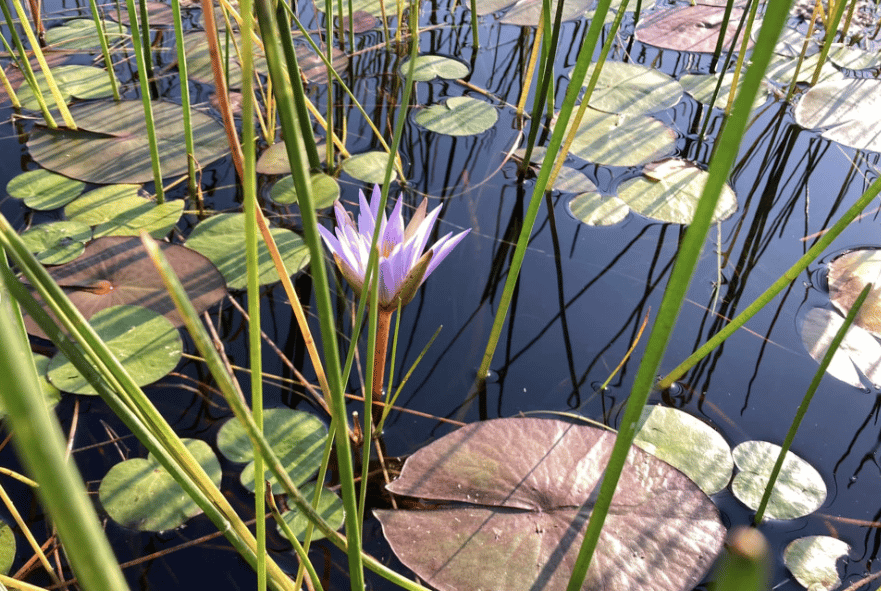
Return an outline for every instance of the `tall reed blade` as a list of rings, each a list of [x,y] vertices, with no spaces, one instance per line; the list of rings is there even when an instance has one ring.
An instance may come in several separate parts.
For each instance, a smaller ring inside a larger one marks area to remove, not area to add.
[[[29,60],[27,52],[21,39],[16,30],[15,22],[9,9],[6,2],[0,2],[0,10],[2,10],[12,40],[18,53],[18,58],[17,63],[38,104],[46,125],[53,129],[57,129],[58,126],[48,107],[39,84]],[[9,47],[4,36],[0,35],[10,55],[16,55]]]
[[[101,13],[98,8],[96,0],[89,0],[90,7],[101,47],[102,54],[110,83],[114,100],[119,101],[120,97],[117,80],[112,59],[110,54],[108,41],[103,21],[101,18]]]

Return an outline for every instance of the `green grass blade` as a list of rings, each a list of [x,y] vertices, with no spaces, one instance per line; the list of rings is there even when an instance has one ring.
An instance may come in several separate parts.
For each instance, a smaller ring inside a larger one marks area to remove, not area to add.
[[[109,50],[109,46],[100,11],[99,11],[96,0],[89,0],[90,7],[101,47],[102,54],[105,64],[114,99],[119,102],[120,97],[117,80],[115,73],[112,59]]]
[[[180,0],[172,0],[171,4],[174,23],[175,42],[177,50],[177,65],[180,82],[180,94],[183,116],[183,122],[188,163],[188,187],[190,198],[196,200],[198,195],[194,153],[195,152],[191,121],[191,109],[186,51],[183,34],[183,24],[181,14]]]

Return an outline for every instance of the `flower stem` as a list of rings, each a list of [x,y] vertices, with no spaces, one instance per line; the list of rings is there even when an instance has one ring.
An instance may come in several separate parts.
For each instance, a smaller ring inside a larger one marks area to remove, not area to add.
[[[391,320],[394,309],[383,310],[381,307],[378,312],[376,342],[374,356],[372,395],[374,401],[381,401],[383,396],[383,386],[387,352],[389,335],[391,326]],[[381,407],[377,406],[374,410],[380,409],[379,412],[381,417]]]

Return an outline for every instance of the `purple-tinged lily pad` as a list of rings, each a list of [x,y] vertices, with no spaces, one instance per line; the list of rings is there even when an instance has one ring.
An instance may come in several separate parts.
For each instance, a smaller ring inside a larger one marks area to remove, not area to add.
[[[375,510],[385,535],[397,556],[428,583],[441,591],[487,589],[556,591],[565,590],[616,435],[592,426],[535,418],[514,418],[472,423],[422,448],[408,459],[399,478],[387,487],[392,493],[455,503],[428,511],[404,510]],[[725,532],[715,505],[684,474],[636,447],[630,453],[585,582],[585,589],[660,591],[690,590],[703,578],[721,549]]]
[[[86,245],[84,254],[72,262],[49,268],[48,272],[67,294],[74,304],[88,320],[97,312],[110,306],[129,304],[147,307],[165,316],[177,327],[183,323],[152,262],[147,255],[138,237],[100,237]],[[226,286],[220,273],[206,257],[188,248],[160,241],[159,246],[182,282],[197,311],[202,312],[226,295]],[[42,337],[47,337],[30,317],[24,317],[28,333]]]
[[[504,24],[537,27],[541,14],[542,0],[518,0],[515,4],[509,8],[499,21]],[[593,0],[566,0],[563,9],[562,21],[570,21],[579,18],[585,14],[590,6],[594,4]],[[552,15],[556,13],[558,0],[551,0],[551,7]]]
[[[696,6],[683,6],[656,12],[641,19],[635,33],[636,39],[648,45],[672,50],[710,53],[714,51],[720,34],[725,8],[697,4]],[[732,41],[743,9],[734,9],[730,15],[723,48],[729,48]]]

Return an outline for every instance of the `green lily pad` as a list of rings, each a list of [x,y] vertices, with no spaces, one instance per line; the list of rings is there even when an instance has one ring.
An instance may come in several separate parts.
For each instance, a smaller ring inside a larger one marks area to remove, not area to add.
[[[681,77],[680,82],[685,91],[700,103],[709,104],[719,79],[717,74],[688,74]],[[730,72],[723,75],[722,85],[714,103],[712,107],[721,109],[726,107],[731,91],[734,74]],[[753,104],[754,109],[766,101],[769,94],[768,84],[762,84]],[[742,83],[743,75],[738,78],[738,89]]]
[[[875,386],[881,385],[881,366],[878,362],[881,357],[881,345],[867,330],[852,324],[826,370],[830,375],[854,387],[864,389],[862,374]],[[806,314],[801,327],[801,339],[810,356],[819,362],[825,355],[835,335],[843,324],[844,318],[834,311],[814,307]]]
[[[169,320],[152,310],[138,306],[113,306],[100,311],[93,315],[89,321],[93,328],[104,341],[138,385],[145,385],[157,381],[175,368],[182,355],[182,342],[178,331]],[[51,383],[61,390],[78,394],[96,394],[95,390],[62,353],[58,353],[52,358],[47,375]]]
[[[184,209],[184,201],[179,199],[168,201],[160,204],[139,195],[140,185],[110,185],[90,191],[73,201],[65,207],[65,214],[71,220],[95,226],[94,233],[95,237],[108,236],[136,236],[143,229],[156,239],[162,238],[172,230],[177,223]]]
[[[52,210],[64,206],[81,194],[85,187],[85,183],[52,172],[44,169],[37,169],[22,173],[14,177],[7,183],[6,190],[11,197],[22,199],[25,205],[35,210]]]
[[[589,105],[600,111],[628,115],[643,115],[667,109],[678,103],[683,94],[683,89],[679,82],[669,76],[658,71],[638,64],[619,62],[606,62],[603,66],[595,88],[589,100]],[[589,82],[593,69],[592,65],[585,78],[585,85]]]
[[[881,67],[881,54],[876,51],[874,52],[866,51],[857,47],[839,45],[834,47],[829,53],[828,57],[834,64],[840,67],[854,70],[875,69]]]
[[[373,184],[378,184],[384,182],[385,171],[389,156],[386,152],[380,151],[372,151],[353,155],[342,162],[342,170],[354,178],[363,182]],[[396,172],[393,168],[391,178],[393,180],[397,178]]]
[[[333,491],[323,488],[316,511],[333,527],[338,530],[342,525],[344,520],[344,508],[341,498]],[[293,505],[291,510],[282,513],[282,518],[299,541],[304,541],[306,532],[310,521]],[[311,503],[314,497],[316,485],[310,481],[300,488],[301,492]],[[324,534],[317,529],[313,529],[312,540],[325,538]],[[281,528],[277,526],[280,534],[287,537]]]
[[[510,25],[535,27],[539,22],[542,4],[542,0],[518,0],[500,19],[501,23]],[[562,21],[570,21],[580,18],[594,2],[593,0],[566,0],[564,4]],[[557,0],[551,0],[552,19],[556,13]]]
[[[605,113],[588,108],[579,126],[570,150],[570,154],[594,163],[610,166],[636,166],[659,159],[674,152],[676,148],[676,133],[658,120],[645,116],[629,117]]]
[[[335,178],[323,173],[316,173],[311,176],[311,182],[316,209],[323,209],[331,206],[340,197],[340,187]],[[274,202],[281,204],[299,203],[292,176],[289,175],[281,179],[274,184],[270,192],[270,196]]]
[[[852,251],[839,256],[829,264],[828,281],[829,292],[831,301],[840,312],[845,315],[849,312],[863,288],[870,283],[873,287],[856,316],[854,323],[881,338],[881,251],[873,249],[862,249]]]
[[[644,216],[667,223],[691,224],[702,191],[708,177],[708,173],[690,165],[673,172],[662,180],[654,181],[643,177],[639,177],[623,182],[618,189],[618,196],[634,211]],[[713,217],[714,221],[725,220],[737,210],[737,201],[733,190],[726,184],[723,189]]]
[[[421,55],[416,57],[415,61],[413,79],[415,81],[429,81],[435,78],[448,79],[458,79],[467,76],[470,70],[468,66],[459,60],[437,55]],[[400,66],[399,71],[401,76],[405,78],[409,70],[409,59]]]
[[[777,479],[768,503],[765,516],[771,519],[794,519],[810,514],[821,506],[826,497],[826,487],[819,472],[789,450]],[[733,451],[734,461],[740,471],[735,475],[732,485],[732,492],[738,499],[753,510],[758,508],[774,465],[781,450],[780,446],[768,442],[758,441],[747,441],[736,446]]]
[[[708,495],[714,494],[725,488],[730,480],[734,465],[729,445],[719,433],[701,420],[677,409],[659,406],[649,406],[644,409],[634,441],[634,444],[680,470],[694,482]]]
[[[795,118],[797,123],[805,128],[819,130],[821,135],[828,140],[858,149],[881,152],[881,119],[877,116],[881,105],[881,80],[869,79],[844,79],[824,82],[808,90],[800,99],[795,110]]]
[[[16,544],[15,535],[11,527],[4,522],[0,527],[0,574],[8,574],[10,571],[15,558],[16,550]]]
[[[90,102],[73,106],[70,110],[80,130],[34,128],[27,144],[33,158],[43,167],[80,180],[101,184],[151,182],[153,178],[143,107],[141,101],[123,101],[119,102]],[[153,103],[154,124],[163,174],[167,176],[184,175],[187,171],[187,160],[183,127],[183,114],[180,105],[160,101]],[[191,116],[195,147],[194,157],[202,167],[228,154],[229,150],[223,126],[207,115],[194,111]]]
[[[788,86],[795,75],[798,58],[775,55],[771,60],[765,74],[766,78],[780,85]],[[820,53],[806,57],[803,61],[797,77],[798,82],[807,83],[811,81],[816,67],[819,62]],[[821,68],[821,73],[818,82],[833,81],[839,81],[844,80],[844,76],[833,66],[825,61]]]
[[[844,541],[828,536],[817,535],[800,538],[788,544],[784,552],[784,563],[799,583],[810,591],[831,591],[841,585],[836,565],[839,559],[847,555],[851,547]]]
[[[356,12],[365,12],[379,18],[383,12],[383,6],[387,16],[393,16],[397,14],[396,4],[395,0],[353,0],[351,5],[353,14]],[[320,2],[315,5],[318,10],[323,13],[325,4]],[[346,11],[349,11],[347,6]]]
[[[725,9],[721,7],[702,5],[680,6],[647,14],[640,21],[634,33],[636,39],[646,44],[662,48],[683,51],[710,53],[714,51],[720,34]],[[734,8],[731,13],[723,45],[723,50],[730,47],[743,11],[739,8]]]
[[[95,22],[90,18],[82,18],[80,19],[72,19],[59,26],[48,29],[45,34],[47,44],[56,49],[60,49],[80,51],[97,51],[101,49],[100,39],[96,29]],[[102,25],[106,33],[108,44],[114,44],[129,36],[129,29],[123,25],[121,33],[119,23],[103,19]]]
[[[581,171],[567,166],[563,166],[554,181],[551,189],[562,192],[575,193],[597,190],[595,184]]]
[[[570,213],[579,220],[591,226],[607,226],[617,224],[625,219],[630,210],[629,206],[617,196],[603,196],[598,191],[577,194],[569,203]]]
[[[246,271],[245,234],[245,214],[217,214],[199,223],[193,230],[187,240],[186,246],[202,254],[213,262],[225,279],[230,289],[245,289],[247,282]],[[270,232],[274,239],[289,274],[295,274],[307,265],[310,257],[308,248],[302,239],[292,231],[280,228],[270,228]],[[279,280],[275,267],[265,243],[260,239],[258,243],[259,284],[269,284]]]
[[[184,45],[186,49],[187,63],[187,73],[189,78],[207,84],[214,84],[214,79],[207,37],[203,31],[191,31],[184,34]],[[231,54],[229,60],[224,59],[224,63],[228,63],[228,89],[240,89],[242,85],[241,74],[241,65],[235,50],[234,42],[240,47],[240,33],[236,30],[233,34],[234,39],[230,39],[230,50]],[[254,70],[259,73],[264,73],[268,70],[265,57],[259,47],[254,47]],[[221,52],[225,52],[226,45],[221,35]]]
[[[319,469],[327,436],[327,428],[318,418],[309,413],[287,408],[271,408],[264,411],[264,432],[271,447],[286,469],[295,485],[300,486],[313,477]],[[237,419],[233,418],[225,423],[218,432],[217,446],[220,451],[227,459],[236,462],[248,462],[240,477],[241,483],[250,491],[254,492],[254,480],[253,449],[249,438],[245,429]],[[281,494],[283,489],[274,476],[267,474],[267,479],[271,482],[274,494]]]
[[[82,255],[85,249],[85,243],[92,238],[92,231],[88,225],[75,221],[60,221],[35,226],[21,234],[22,240],[29,250],[45,265],[59,265],[73,260]]]
[[[433,132],[455,136],[478,135],[494,126],[498,118],[497,109],[487,102],[469,97],[451,97],[443,104],[433,104],[417,112],[414,118],[417,124]]]
[[[146,458],[133,458],[114,465],[102,480],[98,492],[99,499],[110,517],[122,526],[142,531],[164,531],[177,528],[202,511],[167,471],[151,455]],[[216,486],[220,485],[222,474],[221,466],[210,446],[203,441],[194,439],[182,439],[184,444]]]
[[[107,98],[113,95],[112,87],[107,72],[103,69],[91,66],[77,65],[61,65],[51,69],[52,75],[65,102],[70,102],[72,98],[89,99]],[[17,94],[23,108],[35,111],[40,109],[37,99],[29,85],[24,84],[19,86]],[[35,77],[42,94],[49,105],[54,105],[49,86],[45,76],[41,70],[36,70]]]

